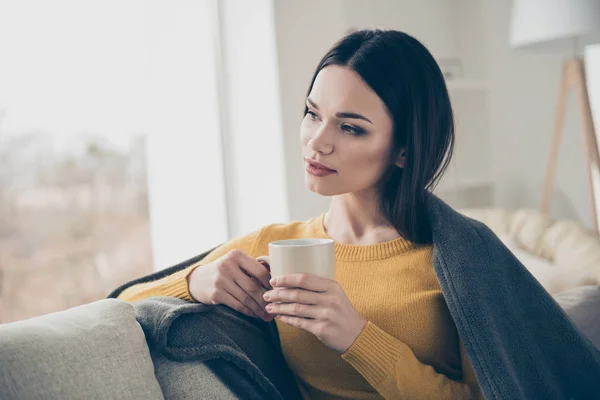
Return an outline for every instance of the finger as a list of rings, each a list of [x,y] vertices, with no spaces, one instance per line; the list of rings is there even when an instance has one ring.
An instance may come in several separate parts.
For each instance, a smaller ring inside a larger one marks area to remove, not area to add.
[[[248,294],[249,294],[259,307],[264,311],[265,305],[266,307],[266,302],[263,297],[265,290],[261,285],[241,271],[233,272],[233,281],[242,289]]]
[[[269,273],[271,272],[270,267],[270,265],[264,260],[257,260],[260,264],[264,266],[269,272]]]
[[[254,313],[256,317],[266,319],[269,315],[265,310],[261,308],[250,294],[246,292],[243,288],[239,286],[234,277],[234,280],[230,281],[228,285],[225,287],[226,291],[233,296],[236,300]],[[247,276],[246,279],[250,280]]]
[[[317,292],[326,292],[331,286],[334,281],[312,274],[290,274],[273,278],[270,282],[273,287],[294,287]]]
[[[271,285],[269,283],[270,277],[270,273],[268,269],[254,258],[240,251],[235,253],[236,260],[242,269],[248,274],[258,279],[260,283],[263,287],[267,289],[271,289]]]
[[[280,315],[275,318],[286,324],[309,332],[318,337],[322,334],[323,329],[319,327],[322,327],[322,323],[318,321],[292,316]]]
[[[322,298],[323,294],[298,288],[278,288],[267,292],[263,295],[263,299],[268,302],[293,303],[310,304],[308,305],[322,304]]]
[[[267,305],[266,309],[270,314],[275,315],[284,315],[305,318],[318,319],[322,319],[324,311],[321,307],[313,305],[302,304],[298,303],[274,303]]]
[[[221,298],[219,302],[220,303],[229,307],[241,313],[250,317],[257,318],[261,318],[255,314],[252,310],[243,304],[234,296],[225,291],[220,294]]]

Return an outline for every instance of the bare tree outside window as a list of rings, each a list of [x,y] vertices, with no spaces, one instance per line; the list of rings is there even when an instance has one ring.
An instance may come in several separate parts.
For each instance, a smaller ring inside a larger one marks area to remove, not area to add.
[[[129,149],[117,148],[100,134],[82,133],[73,137],[70,151],[56,151],[52,136],[37,131],[0,141],[0,324],[64,309],[103,298],[112,289],[121,283],[151,272],[152,266],[149,226],[144,134],[135,136]]]

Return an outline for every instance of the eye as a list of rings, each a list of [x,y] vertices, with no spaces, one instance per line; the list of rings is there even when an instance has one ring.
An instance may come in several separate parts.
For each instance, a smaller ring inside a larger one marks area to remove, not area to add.
[[[318,115],[315,113],[309,110],[307,110],[306,115],[308,115],[309,119],[314,121],[318,119]]]
[[[352,135],[357,136],[362,136],[366,134],[366,133],[363,129],[346,124],[343,124],[341,128],[346,132]]]

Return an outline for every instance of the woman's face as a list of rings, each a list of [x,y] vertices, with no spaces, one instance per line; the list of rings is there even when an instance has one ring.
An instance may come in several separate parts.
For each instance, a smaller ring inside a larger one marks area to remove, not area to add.
[[[326,196],[330,196],[353,192],[368,192],[373,189],[390,165],[390,154],[392,142],[392,120],[384,103],[356,72],[340,66],[330,65],[319,71],[306,102],[308,110],[301,124],[301,141],[305,167],[305,182],[309,190]],[[316,169],[310,164],[313,160],[332,170]]]

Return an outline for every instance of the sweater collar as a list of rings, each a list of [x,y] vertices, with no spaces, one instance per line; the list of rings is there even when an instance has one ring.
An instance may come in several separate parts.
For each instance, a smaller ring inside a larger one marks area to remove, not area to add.
[[[336,256],[340,261],[365,261],[383,259],[399,255],[414,248],[415,244],[403,238],[394,239],[394,240],[368,245],[352,245],[335,242]],[[331,239],[327,234],[324,227],[325,212],[319,216],[313,219],[310,224],[311,236],[315,238],[324,238]]]

